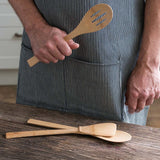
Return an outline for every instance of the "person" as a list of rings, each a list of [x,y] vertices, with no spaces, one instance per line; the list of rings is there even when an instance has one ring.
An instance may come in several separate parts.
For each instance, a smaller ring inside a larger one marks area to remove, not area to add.
[[[31,105],[56,110],[81,114],[100,119],[114,120],[142,125],[145,126],[149,107],[155,99],[160,97],[160,29],[160,5],[159,0],[147,0],[146,3],[142,0],[81,0],[77,1],[73,0],[26,0],[9,0],[22,22],[24,27],[20,59],[16,102],[19,104]],[[98,32],[82,35],[67,43],[63,38],[76,27],[86,12],[93,6],[99,3],[106,3],[112,7],[114,15],[112,22],[106,27]],[[41,61],[41,62],[30,68],[26,61],[34,55]]]

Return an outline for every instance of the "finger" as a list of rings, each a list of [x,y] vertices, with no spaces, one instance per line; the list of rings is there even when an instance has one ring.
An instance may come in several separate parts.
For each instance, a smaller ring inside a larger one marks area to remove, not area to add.
[[[68,46],[69,45],[71,49],[75,49],[79,48],[79,44],[74,42],[73,40],[69,40],[68,42]]]
[[[41,49],[42,56],[50,62],[57,63],[58,61],[56,58],[51,55],[48,51],[43,49],[42,51]]]
[[[155,94],[155,99],[159,99],[160,97],[160,92],[157,92],[156,96]]]
[[[144,105],[149,105],[153,104],[155,96],[154,98],[154,96],[151,96],[146,100],[146,104]]]
[[[64,37],[68,34],[66,32],[61,30],[62,36]]]
[[[46,58],[39,54],[34,55],[40,60],[38,61],[48,64],[50,63]]]
[[[51,62],[46,59],[42,59],[41,63],[42,62],[43,62],[47,64],[49,64]]]
[[[160,99],[160,92],[157,98],[158,99]]]
[[[47,48],[49,52],[54,58],[58,60],[59,59],[60,60],[64,60],[65,58],[66,57],[62,54],[61,53],[57,48],[57,47],[51,45],[47,47]]]
[[[65,56],[70,56],[72,53],[72,51],[70,47],[66,41],[62,38],[61,38],[59,39],[58,40],[57,47],[61,53]]]
[[[126,99],[126,100],[125,104],[128,105],[128,111],[130,114],[134,113],[137,105],[138,95],[138,93],[130,89],[130,87],[127,87],[126,94],[125,93]]]
[[[58,59],[57,59],[50,54],[47,55],[49,61],[55,63],[59,62],[58,61]]]
[[[74,42],[72,39],[68,41],[68,43],[71,49],[75,49],[79,48],[79,44]],[[63,31],[61,32],[63,37],[64,38],[67,34],[67,33]]]
[[[129,109],[129,113],[132,113],[130,114],[134,113],[137,105],[137,97],[134,96],[130,94],[128,97],[127,103],[129,108],[127,109]]]
[[[139,112],[145,107],[146,103],[146,99],[144,98],[139,98],[137,103],[137,107],[135,111],[138,112]]]

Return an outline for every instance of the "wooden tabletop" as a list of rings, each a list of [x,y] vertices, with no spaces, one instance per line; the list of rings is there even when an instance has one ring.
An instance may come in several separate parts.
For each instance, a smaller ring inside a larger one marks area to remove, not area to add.
[[[160,129],[153,128],[144,126],[141,126],[116,122],[119,130],[125,131],[131,134],[133,137],[131,141],[124,143],[112,143],[98,139],[93,137],[81,135],[63,135],[40,137],[23,138],[13,139],[5,139],[4,135],[7,132],[27,130],[31,130],[46,129],[42,127],[32,126],[25,123],[30,118],[34,118],[40,120],[74,126],[83,125],[87,125],[97,123],[105,122],[107,121],[97,120],[75,114],[64,113],[35,107],[13,104],[9,104],[0,102],[0,160],[14,160],[12,159],[21,160],[74,160],[114,160],[142,160],[140,159],[149,160],[156,160],[160,159]]]

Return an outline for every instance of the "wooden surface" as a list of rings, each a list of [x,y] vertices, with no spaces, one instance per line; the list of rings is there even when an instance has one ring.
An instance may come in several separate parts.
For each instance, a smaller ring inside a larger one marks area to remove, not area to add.
[[[132,140],[126,143],[120,144],[116,144],[107,142],[93,137],[81,135],[64,135],[41,137],[24,138],[16,139],[10,139],[8,140],[4,138],[4,133],[12,131],[33,130],[44,129],[43,127],[39,127],[35,126],[27,125],[26,122],[29,118],[33,118],[72,126],[85,125],[89,125],[95,123],[103,123],[104,121],[100,120],[96,120],[75,114],[59,113],[61,112],[54,111],[28,106],[19,105],[4,103],[0,102],[0,160],[10,160],[14,159],[19,160],[23,159],[24,160],[28,159],[31,160],[45,160],[49,159],[62,160],[83,160],[99,160],[103,159],[112,160],[142,160],[140,159],[149,160],[156,160],[160,159],[160,129],[143,126],[134,125],[121,123],[116,122],[118,126],[118,129],[125,131],[129,133],[133,136]]]
[[[160,99],[158,100],[157,100],[151,105],[148,116],[147,122],[147,126],[156,127],[156,128],[160,128]],[[16,94],[17,86],[13,85],[15,86],[0,86],[0,101],[3,102],[15,104],[16,102]]]
[[[160,99],[157,100],[151,105],[148,116],[147,121],[147,125],[150,126],[158,128],[160,128]]]

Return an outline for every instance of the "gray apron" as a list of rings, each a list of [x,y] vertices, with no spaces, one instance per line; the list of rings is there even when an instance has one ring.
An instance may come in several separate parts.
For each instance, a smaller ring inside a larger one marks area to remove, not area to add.
[[[108,3],[113,9],[114,13],[114,17],[111,23],[107,27],[100,31],[93,33],[79,36],[74,40],[80,44],[80,48],[72,52],[74,53],[63,61],[60,61],[56,64],[52,63],[48,64],[40,63],[31,68],[27,65],[27,60],[33,56],[33,54],[30,42],[26,32],[24,30],[22,45],[19,68],[17,95],[16,103],[21,104],[29,105],[62,111],[76,113],[100,119],[114,120],[143,125],[145,125],[149,106],[147,107],[139,113],[129,114],[128,111],[127,106],[124,105],[125,91],[127,80],[135,65],[138,54],[143,28],[144,14],[144,9],[145,5],[144,0],[74,0],[35,0],[35,4],[42,15],[51,26],[57,27],[67,32],[68,33],[74,29],[80,21],[84,14],[94,5],[100,3]]]

